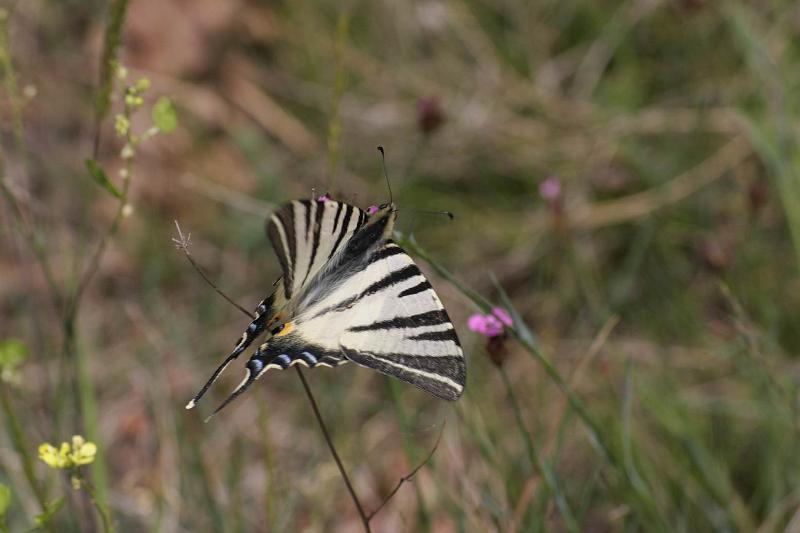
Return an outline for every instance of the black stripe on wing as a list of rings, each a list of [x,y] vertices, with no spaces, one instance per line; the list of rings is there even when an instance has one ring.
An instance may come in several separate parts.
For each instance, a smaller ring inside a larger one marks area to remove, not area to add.
[[[439,398],[451,401],[458,399],[463,391],[466,380],[466,366],[462,355],[444,356],[412,356],[401,354],[384,354],[353,350],[342,346],[346,358],[356,363],[411,384]]]
[[[295,203],[290,203],[279,208],[267,221],[267,235],[279,260],[283,274],[284,291],[287,298],[291,298],[297,250],[296,246],[294,216]]]
[[[312,244],[311,249],[311,253],[306,274],[301,284],[301,285],[305,285],[313,269],[317,254],[320,245],[321,235],[322,218],[325,211],[325,203],[319,202],[312,202],[311,206],[315,212],[314,217],[314,225],[311,238]]]
[[[343,241],[350,225],[350,221],[354,211],[358,208],[347,204],[340,204],[345,206],[345,214],[334,245],[330,252],[329,259],[333,256],[343,243]],[[339,214],[337,211],[337,220]]]
[[[432,285],[426,280],[424,279],[416,285],[415,285],[400,292],[398,297],[403,298],[403,297],[412,296],[429,290],[433,290]]]
[[[424,326],[430,326],[451,323],[447,314],[443,309],[438,309],[407,316],[400,316],[389,319],[368,324],[350,327],[348,331],[353,332],[407,328],[412,328]]]
[[[407,337],[408,340],[429,341],[451,341],[460,346],[460,343],[454,329],[446,329],[448,330],[434,331],[430,331]]]
[[[312,320],[322,316],[331,312],[342,311],[351,307],[364,297],[372,295],[388,289],[399,283],[400,283],[416,276],[423,276],[417,265],[411,264],[392,272],[391,272],[381,279],[373,283],[360,293],[347,298],[342,301],[322,309],[313,315]],[[393,248],[398,250],[402,253],[398,246]]]
[[[338,203],[336,210],[336,216],[335,214],[334,224],[332,228],[331,235],[337,234],[336,233],[339,228],[339,225],[342,212],[346,204]]]
[[[368,262],[371,264],[388,258],[395,255],[403,254],[405,253],[403,249],[395,244],[390,240],[386,241],[386,245],[382,247],[377,249],[369,258]]]

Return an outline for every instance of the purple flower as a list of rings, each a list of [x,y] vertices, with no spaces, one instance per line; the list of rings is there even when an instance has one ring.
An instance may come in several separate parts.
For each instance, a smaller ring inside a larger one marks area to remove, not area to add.
[[[513,322],[507,311],[499,307],[495,307],[490,314],[485,315],[479,314],[475,314],[469,317],[468,322],[469,329],[487,337],[495,337],[499,336],[503,333],[506,326],[511,326]]]
[[[318,197],[317,200],[319,202],[324,203],[332,199],[330,197],[327,193]]]
[[[559,179],[555,176],[551,176],[539,184],[539,195],[545,200],[551,203],[557,202],[561,199],[562,191],[562,185]]]
[[[373,214],[378,211],[378,207],[374,205],[372,205],[367,208],[367,212],[369,215]]]

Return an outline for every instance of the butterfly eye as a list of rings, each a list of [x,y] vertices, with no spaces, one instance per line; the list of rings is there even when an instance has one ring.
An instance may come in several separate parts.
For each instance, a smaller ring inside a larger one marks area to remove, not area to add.
[[[277,323],[271,330],[271,334],[274,336],[278,334],[284,329],[285,325],[284,323]]]
[[[389,207],[390,204],[388,203],[384,203],[379,206],[379,209],[382,210],[388,207]]]

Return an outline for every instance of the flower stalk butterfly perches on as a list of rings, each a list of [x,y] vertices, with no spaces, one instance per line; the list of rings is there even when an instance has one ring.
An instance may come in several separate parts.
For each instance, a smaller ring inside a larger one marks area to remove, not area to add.
[[[192,409],[226,367],[265,331],[268,336],[246,363],[246,377],[214,413],[218,412],[236,398],[268,369],[285,369],[295,364],[333,367],[350,361],[412,384],[441,399],[455,400],[463,393],[466,377],[465,359],[454,328],[438,296],[410,257],[390,239],[397,213],[393,204],[384,204],[368,213],[352,205],[331,200],[325,195],[317,200],[297,200],[280,207],[267,221],[266,230],[282,268],[283,276],[276,283],[276,290],[257,306],[255,316],[230,354],[186,407]]]

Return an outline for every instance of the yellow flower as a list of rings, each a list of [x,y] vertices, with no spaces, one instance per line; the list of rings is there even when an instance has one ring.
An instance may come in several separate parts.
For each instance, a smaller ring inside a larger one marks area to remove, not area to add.
[[[78,466],[92,463],[94,461],[97,450],[95,443],[85,441],[82,436],[76,435],[72,439],[72,451],[69,456],[69,457],[73,464]]]
[[[121,137],[125,136],[128,132],[130,127],[130,122],[128,118],[121,114],[117,114],[115,118],[115,129],[118,135]]]
[[[128,73],[127,69],[124,65],[120,64],[116,64],[116,74],[118,79],[121,80],[125,80],[127,77]]]
[[[41,444],[38,449],[40,459],[49,466],[56,469],[71,469],[83,465],[89,464],[93,462],[96,456],[97,448],[95,444],[84,440],[83,436],[75,435],[72,439],[72,444],[62,442],[59,448],[47,443]]]
[[[150,87],[150,80],[146,77],[138,80],[132,89],[138,93],[142,93],[147,91]]]
[[[142,97],[137,95],[133,93],[125,94],[124,101],[126,106],[132,109],[139,107],[143,105],[144,101]]]
[[[60,469],[67,468],[69,461],[67,457],[67,454],[69,450],[69,446],[65,443],[63,443],[62,448],[58,449],[48,443],[44,443],[39,446],[38,450],[40,459],[46,463],[49,466],[56,469]],[[64,449],[64,445],[66,445],[66,450]]]

